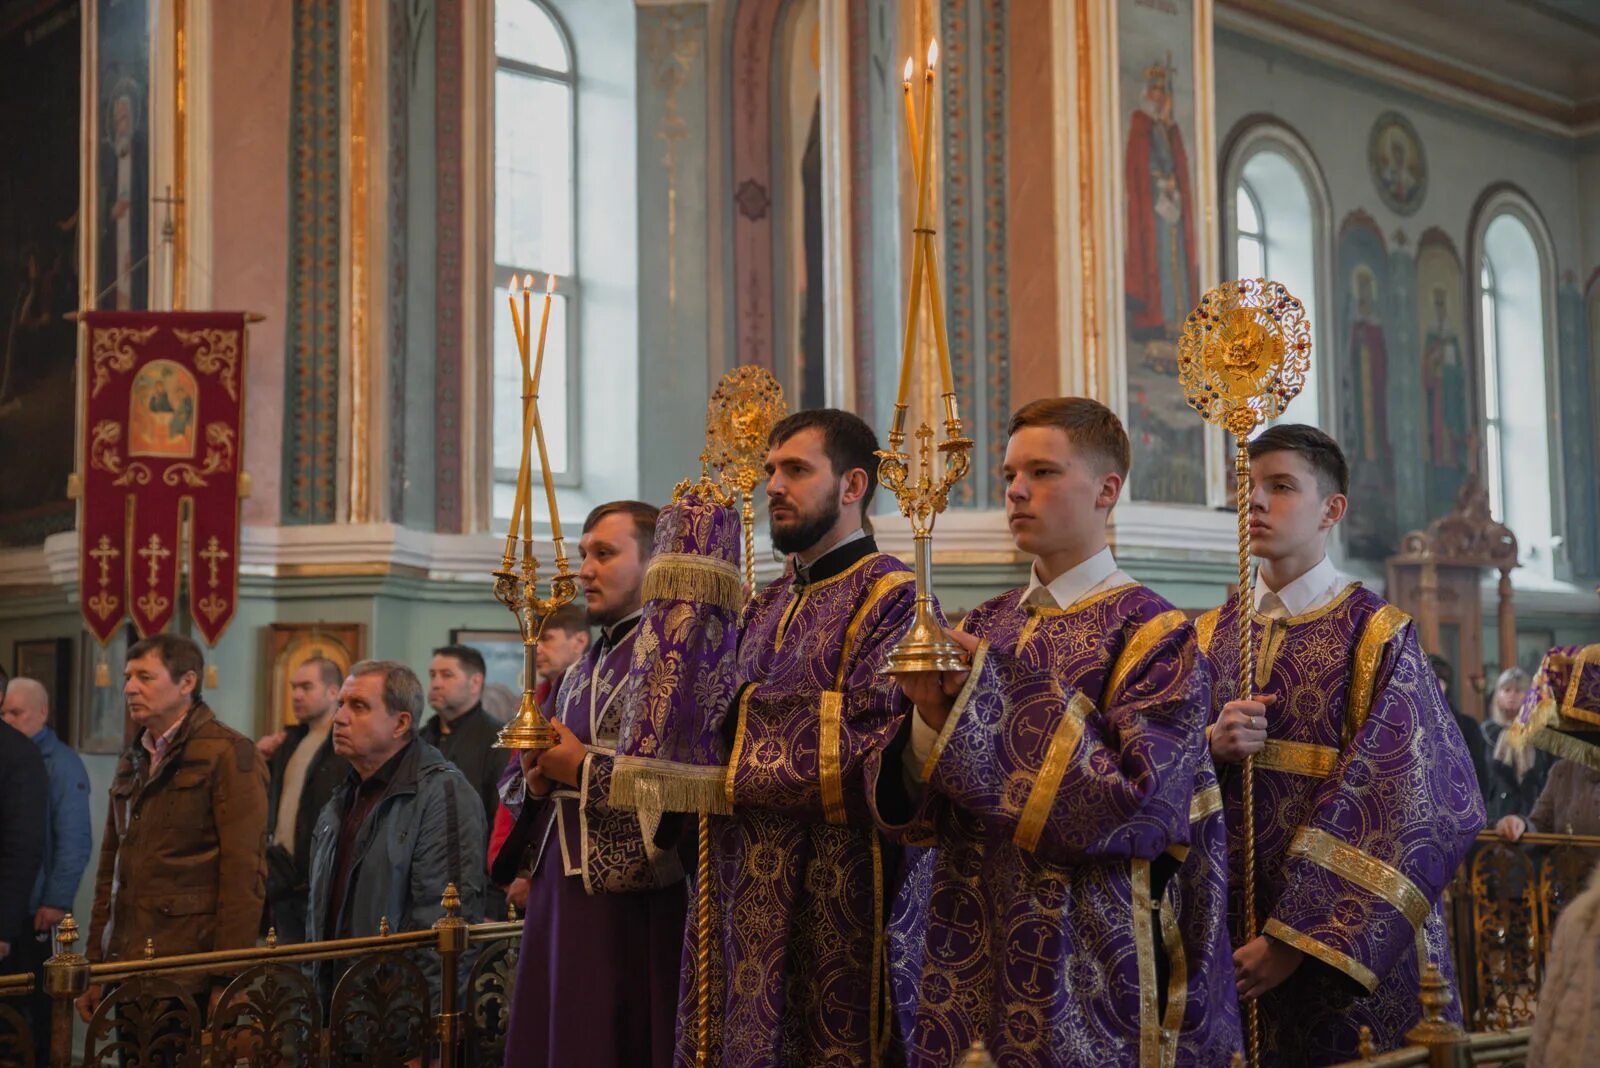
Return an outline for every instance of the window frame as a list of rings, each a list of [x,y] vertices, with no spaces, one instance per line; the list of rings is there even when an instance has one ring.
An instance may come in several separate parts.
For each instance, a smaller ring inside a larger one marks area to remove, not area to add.
[[[1550,542],[1538,547],[1518,534],[1520,565],[1550,580],[1565,581],[1571,579],[1571,566],[1566,547],[1567,517],[1565,495],[1565,475],[1561,444],[1564,436],[1559,403],[1559,325],[1557,299],[1557,261],[1553,236],[1541,212],[1525,192],[1511,183],[1498,183],[1485,188],[1472,209],[1467,263],[1479,265],[1479,271],[1471,277],[1473,365],[1476,376],[1474,395],[1477,411],[1487,427],[1487,376],[1482,265],[1488,261],[1493,278],[1495,270],[1486,248],[1487,232],[1498,218],[1508,215],[1524,227],[1533,245],[1540,272],[1538,301],[1541,320],[1541,352],[1544,381],[1544,410],[1542,417],[1547,463]],[[1517,533],[1517,525],[1504,510],[1504,416],[1501,412],[1500,446],[1501,509],[1494,517]],[[1480,472],[1489,469],[1488,436],[1485,432],[1478,459]],[[1497,375],[1500,369],[1498,332],[1494,337]],[[1504,281],[1496,277],[1494,295],[1498,300]],[[1528,559],[1535,547],[1543,550],[1542,558]],[[1498,491],[1488,487],[1492,502]],[[1501,310],[1496,306],[1496,329]]]
[[[1236,184],[1236,189],[1247,198],[1255,216],[1257,229],[1246,231],[1235,216],[1233,228],[1233,240],[1229,245],[1233,274],[1240,277],[1238,270],[1240,258],[1238,252],[1240,245],[1247,240],[1256,245],[1262,267],[1261,277],[1271,278],[1266,221],[1260,198],[1249,180],[1243,176],[1243,166],[1257,153],[1253,151],[1241,162],[1241,173]]]
[[[581,311],[583,288],[580,233],[581,213],[578,162],[580,110],[578,105],[580,71],[572,34],[555,9],[543,0],[492,0],[486,17],[492,63],[487,71],[490,117],[487,130],[489,191],[489,280],[487,301],[488,329],[489,440],[488,444],[489,494],[487,513],[492,530],[510,518],[498,513],[495,505],[496,489],[502,485],[515,485],[518,470],[495,465],[493,431],[495,412],[495,344],[496,316],[508,314],[495,291],[510,275],[534,274],[536,306],[548,273],[536,265],[501,263],[494,222],[500,192],[496,158],[498,94],[495,83],[501,71],[564,86],[568,90],[571,253],[571,275],[557,275],[557,294],[564,299],[566,336],[565,355],[566,386],[564,395],[566,468],[551,474],[555,485],[571,488],[582,485],[581,419]],[[501,3],[529,3],[551,21],[566,54],[566,72],[500,55],[494,38],[496,10]],[[541,396],[542,411],[550,398]]]

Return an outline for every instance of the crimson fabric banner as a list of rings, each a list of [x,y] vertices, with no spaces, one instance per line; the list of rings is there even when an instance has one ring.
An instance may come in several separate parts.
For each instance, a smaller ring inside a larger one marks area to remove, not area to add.
[[[246,341],[245,314],[238,312],[90,312],[83,315],[87,326],[86,356],[81,376],[85,432],[80,555],[80,595],[86,624],[104,644],[125,617],[131,617],[141,637],[160,632],[171,622],[178,597],[180,529],[187,514],[191,616],[208,643],[214,645],[235,612],[238,585],[239,513]]]

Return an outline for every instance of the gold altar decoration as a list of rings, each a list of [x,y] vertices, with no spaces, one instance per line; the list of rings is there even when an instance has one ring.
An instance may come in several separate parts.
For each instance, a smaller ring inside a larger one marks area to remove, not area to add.
[[[1239,697],[1246,698],[1252,693],[1253,655],[1247,599],[1252,589],[1249,556],[1250,473],[1247,440],[1253,432],[1279,416],[1304,385],[1309,368],[1311,342],[1310,323],[1302,303],[1278,282],[1262,279],[1243,279],[1220,284],[1207,292],[1186,319],[1179,345],[1179,377],[1188,403],[1209,423],[1220,426],[1235,438],[1236,452],[1239,616]],[[1253,790],[1254,757],[1246,757],[1243,769],[1246,939],[1251,941],[1259,935],[1256,896]],[[1247,1039],[1251,1066],[1260,1064],[1259,1007],[1253,1000],[1247,1004]]]
[[[535,700],[537,641],[550,614],[576,597],[576,576],[569,568],[538,403],[547,329],[556,276],[548,276],[538,331],[537,347],[530,360],[530,293],[533,281],[531,273],[520,282],[513,275],[508,297],[522,371],[522,441],[518,477],[510,526],[500,568],[493,573],[495,597],[515,616],[524,647],[524,687],[518,714],[501,729],[496,744],[499,748],[542,749],[554,746],[559,738]],[[538,562],[532,547],[532,449],[536,444],[554,544],[555,568],[548,596],[539,597]]]
[[[743,532],[743,565],[746,591],[754,591],[754,489],[765,476],[765,458],[772,429],[789,413],[781,385],[767,369],[744,364],[726,372],[708,400],[705,448],[701,455],[703,477],[712,473],[729,498],[738,498]],[[681,484],[677,496],[687,488]]]
[[[932,145],[935,139],[932,106],[938,54],[937,40],[930,42],[921,93],[920,122],[912,101],[913,61],[907,58],[903,79],[907,134],[917,187],[912,263],[899,385],[887,450],[879,450],[879,481],[896,495],[901,513],[909,519],[914,539],[914,568],[917,592],[911,626],[885,659],[883,673],[959,670],[966,666],[963,649],[948,638],[933,608],[931,585],[931,537],[937,515],[946,510],[950,491],[969,470],[973,440],[964,436],[954,388],[930,200]],[[905,451],[909,385],[925,289],[938,358],[946,437],[935,446],[933,428],[924,420],[916,430],[916,477],[912,478],[912,457]],[[942,460],[936,467],[935,450]]]

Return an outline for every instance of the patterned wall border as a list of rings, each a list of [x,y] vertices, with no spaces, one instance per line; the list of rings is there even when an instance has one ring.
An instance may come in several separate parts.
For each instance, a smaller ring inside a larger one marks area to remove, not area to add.
[[[946,0],[940,6],[940,72],[942,121],[938,133],[942,134],[943,184],[944,279],[946,284],[946,315],[954,385],[969,435],[981,439],[973,369],[978,341],[976,335],[977,311],[973,283],[977,259],[972,247],[975,209],[973,203],[971,85],[971,7],[986,0]],[[953,505],[970,508],[977,500],[977,485],[983,478],[982,470],[974,470],[973,476],[959,481],[951,495]]]
[[[291,125],[289,302],[286,329],[283,519],[284,524],[331,523],[335,516],[339,372],[340,266],[340,3],[328,2],[294,5]]]
[[[735,349],[730,363],[774,367],[772,170],[771,81],[775,28],[785,0],[743,0],[735,12],[731,45],[730,67],[732,80],[732,210],[734,259]]]
[[[388,32],[388,154],[387,165],[389,188],[387,231],[389,277],[387,290],[388,310],[389,448],[388,513],[395,522],[403,522],[406,461],[406,406],[408,235],[408,174],[412,40],[417,29],[409,0],[388,0]]]
[[[873,385],[872,248],[873,203],[872,52],[871,21],[877,10],[876,5],[858,1],[849,7],[850,73],[850,165],[852,194],[851,213],[852,230],[850,251],[854,324],[855,396],[842,398],[844,405],[859,413],[873,413],[875,396]]]
[[[989,463],[982,480],[987,486],[984,502],[991,506],[1004,506],[1004,492],[1001,480],[992,476],[1002,465],[1006,444],[1004,429],[1009,422],[1011,369],[1008,259],[1007,138],[1008,124],[1009,0],[985,0],[983,16],[983,148],[984,241],[983,258],[986,318],[985,354],[987,415],[985,430]]]
[[[461,380],[464,370],[461,308],[464,255],[462,146],[464,74],[462,0],[438,0],[436,11],[436,113],[437,199],[435,386],[435,528],[441,532],[461,532],[463,527]]]

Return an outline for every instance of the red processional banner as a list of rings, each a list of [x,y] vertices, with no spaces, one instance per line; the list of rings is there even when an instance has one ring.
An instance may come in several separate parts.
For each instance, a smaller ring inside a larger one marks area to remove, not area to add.
[[[80,576],[82,611],[89,628],[104,644],[127,616],[143,637],[163,631],[172,620],[178,598],[182,525],[187,513],[191,616],[208,643],[213,645],[231,620],[237,603],[246,321],[240,312],[92,312],[84,313],[87,330],[86,356],[81,375],[84,418]]]

